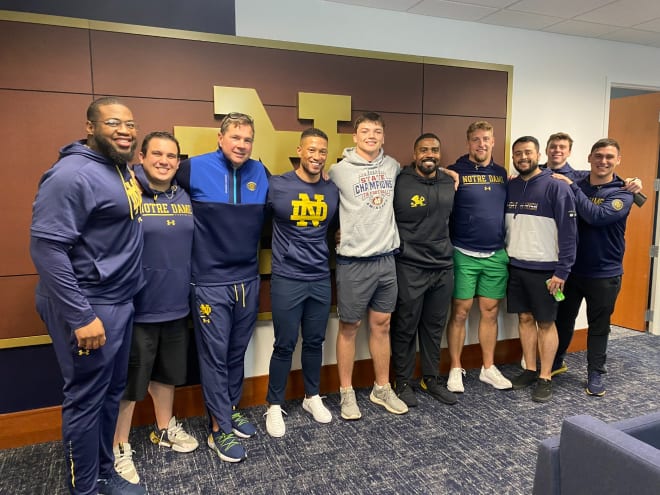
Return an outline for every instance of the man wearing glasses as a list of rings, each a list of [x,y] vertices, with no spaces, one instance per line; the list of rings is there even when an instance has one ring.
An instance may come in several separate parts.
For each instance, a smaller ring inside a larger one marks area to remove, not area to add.
[[[218,137],[218,150],[183,161],[176,176],[177,182],[190,193],[195,225],[192,260],[192,307],[203,394],[210,418],[210,432],[207,443],[223,461],[240,463],[247,455],[238,438],[248,438],[256,433],[255,427],[236,409],[241,398],[244,373],[244,355],[255,327],[259,301],[258,247],[263,221],[268,188],[267,170],[261,162],[250,159],[254,135],[254,122],[250,116],[239,113],[230,113],[222,120]]]
[[[128,168],[137,144],[137,129],[131,111],[118,98],[106,97],[94,101],[87,109],[86,138],[62,148],[59,159],[42,177],[33,207],[30,252],[40,277],[36,293],[37,309],[49,332],[64,380],[64,401],[62,407],[62,430],[69,489],[72,494],[146,494],[142,487],[128,483],[115,472],[112,446],[119,404],[126,382],[133,315],[133,298],[143,285],[141,268],[142,234],[139,219],[141,195]]]

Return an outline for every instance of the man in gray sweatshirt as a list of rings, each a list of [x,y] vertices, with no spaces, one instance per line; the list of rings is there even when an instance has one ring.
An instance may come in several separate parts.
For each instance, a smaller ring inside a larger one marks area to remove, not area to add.
[[[384,122],[379,114],[365,113],[356,119],[353,137],[356,147],[344,149],[343,159],[329,170],[329,176],[338,187],[340,195],[339,207],[341,239],[337,249],[336,274],[339,322],[336,351],[341,395],[341,417],[347,420],[358,420],[361,416],[352,385],[352,377],[357,332],[366,311],[369,330],[369,348],[374,365],[375,383],[369,399],[394,414],[405,414],[409,408],[395,394],[389,383],[390,337],[390,318],[396,304],[397,285],[394,255],[399,249],[399,237],[393,210],[393,196],[395,181],[400,169],[399,162],[384,154]]]

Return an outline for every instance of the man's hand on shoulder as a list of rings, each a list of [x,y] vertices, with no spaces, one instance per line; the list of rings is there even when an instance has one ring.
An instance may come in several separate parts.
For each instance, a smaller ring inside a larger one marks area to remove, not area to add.
[[[553,173],[552,176],[555,180],[556,179],[560,180],[570,185],[571,183],[572,185],[573,181],[563,174]]]
[[[634,194],[641,192],[643,188],[641,179],[636,177],[634,178],[627,178],[623,180],[625,184],[624,189]]]
[[[437,169],[451,177],[454,181],[454,189],[457,190],[460,184],[460,178],[458,173],[452,170],[442,167],[440,167]]]
[[[106,341],[105,330],[103,324],[97,316],[92,322],[75,330],[74,332],[76,336],[79,348],[90,350],[97,349],[105,345]]]

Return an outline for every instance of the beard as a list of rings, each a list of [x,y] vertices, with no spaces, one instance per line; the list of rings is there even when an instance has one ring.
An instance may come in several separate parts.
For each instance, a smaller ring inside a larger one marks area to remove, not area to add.
[[[427,177],[431,176],[436,173],[438,166],[438,161],[433,158],[427,158],[415,163],[415,167],[419,173]]]
[[[525,178],[533,174],[538,168],[538,161],[536,162],[529,162],[529,168],[524,170],[521,170],[517,164],[514,164],[514,168],[518,171],[519,175],[523,178]]]
[[[99,152],[105,156],[109,157],[114,163],[122,165],[129,163],[132,159],[137,146],[137,140],[133,139],[131,146],[129,151],[121,151],[115,148],[110,140],[94,133],[93,139]]]

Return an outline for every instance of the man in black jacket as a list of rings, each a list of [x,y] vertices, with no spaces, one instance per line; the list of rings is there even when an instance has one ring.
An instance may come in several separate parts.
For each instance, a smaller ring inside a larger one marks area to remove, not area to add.
[[[395,185],[394,198],[395,216],[401,242],[400,251],[396,258],[398,289],[397,305],[392,320],[391,337],[392,361],[396,377],[396,393],[409,407],[418,405],[412,385],[416,354],[416,337],[418,333],[423,378],[420,383],[421,389],[436,399],[448,404],[454,404],[457,399],[438,380],[441,341],[453,290],[453,249],[449,236],[448,224],[454,197],[454,180],[445,173],[438,173],[441,155],[439,138],[433,134],[423,134],[415,140],[412,165],[402,170]]]

